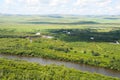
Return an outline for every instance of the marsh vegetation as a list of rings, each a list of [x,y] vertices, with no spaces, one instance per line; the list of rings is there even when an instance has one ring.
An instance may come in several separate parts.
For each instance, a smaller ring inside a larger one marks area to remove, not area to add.
[[[120,21],[119,19],[115,19],[113,18],[115,17],[111,16],[110,17],[107,21],[105,16],[97,17],[84,17],[78,16],[77,18],[72,16],[71,17],[63,16],[59,18],[57,17],[53,18],[48,16],[47,18],[47,15],[45,20],[45,16],[33,16],[35,17],[27,16],[3,16],[2,14],[0,21],[0,54],[6,54],[24,56],[38,57],[47,58],[55,60],[67,61],[82,64],[86,64],[99,67],[104,67],[106,68],[115,70],[120,71],[120,45],[118,44],[120,41],[120,27],[119,23]],[[45,38],[42,36],[49,36],[53,38]],[[40,35],[36,35],[39,31]],[[37,79],[38,75],[32,74],[36,76]],[[5,62],[9,60],[4,60]],[[8,71],[12,69],[9,69],[8,67]],[[17,65],[16,63],[13,65]],[[29,41],[32,40],[32,42]],[[91,76],[93,75],[92,73]]]

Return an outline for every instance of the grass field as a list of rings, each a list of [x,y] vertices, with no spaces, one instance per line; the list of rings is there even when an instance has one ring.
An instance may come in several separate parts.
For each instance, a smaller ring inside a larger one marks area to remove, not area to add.
[[[120,16],[69,16],[62,15],[56,16],[51,15],[37,16],[9,16],[1,15],[0,18],[0,53],[3,54],[9,54],[25,56],[34,56],[58,60],[74,62],[78,63],[87,64],[100,67],[103,67],[120,71],[120,43],[119,45],[120,39]],[[41,36],[50,36],[54,37],[52,39],[44,38]],[[42,34],[39,36],[34,35],[37,33],[39,32]],[[29,41],[32,40],[32,42]]]
[[[45,66],[34,63],[30,63],[23,61],[16,60],[0,59],[0,80],[97,80],[95,79],[100,80],[119,80],[118,78],[114,78],[105,76],[98,74],[90,74],[92,73],[78,71],[74,69],[69,69],[63,66],[49,65]]]

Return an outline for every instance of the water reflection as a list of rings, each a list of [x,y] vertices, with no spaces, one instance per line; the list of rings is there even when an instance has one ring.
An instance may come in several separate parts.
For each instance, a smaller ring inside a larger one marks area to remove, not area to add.
[[[109,76],[115,77],[119,77],[120,79],[120,72],[118,71],[107,69],[99,67],[92,66],[84,64],[80,64],[68,62],[58,61],[54,60],[46,59],[35,57],[24,57],[20,56],[6,55],[0,54],[0,58],[16,59],[25,60],[30,62],[34,62],[39,63],[43,65],[54,64],[59,65],[63,65],[69,68],[73,68],[78,70],[90,72],[97,73]]]

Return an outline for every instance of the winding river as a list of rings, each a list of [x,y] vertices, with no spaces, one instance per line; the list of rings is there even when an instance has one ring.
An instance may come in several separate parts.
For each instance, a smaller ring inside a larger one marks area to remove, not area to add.
[[[104,68],[92,66],[84,64],[80,64],[69,62],[60,61],[48,59],[46,59],[35,57],[24,57],[20,56],[8,55],[0,54],[0,58],[16,59],[23,60],[30,62],[34,62],[45,65],[50,64],[63,65],[69,68],[73,68],[78,70],[90,72],[97,73],[109,76],[115,77],[119,77],[120,79],[120,71],[112,70]]]

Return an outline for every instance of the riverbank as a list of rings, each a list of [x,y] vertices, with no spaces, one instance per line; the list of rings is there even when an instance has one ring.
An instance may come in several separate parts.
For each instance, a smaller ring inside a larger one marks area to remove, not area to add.
[[[12,79],[17,80],[34,80],[32,79],[37,80],[42,80],[40,79],[49,80],[64,80],[62,79],[67,80],[97,80],[95,79],[100,80],[120,80],[119,78],[114,78],[105,76],[98,74],[92,74],[88,72],[84,72],[78,71],[74,69],[69,69],[63,66],[49,65],[47,65],[45,66],[34,63],[29,63],[25,61],[15,60],[1,59],[0,57],[0,79],[3,80],[14,80]]]
[[[65,61],[73,62],[83,64],[88,64],[94,66],[107,68],[120,71],[120,58],[119,54],[120,50],[119,49],[120,45],[115,45],[103,42],[99,43],[100,42],[67,42],[59,40],[54,39],[50,39],[36,38],[32,40],[32,44],[29,40],[30,39],[13,38],[0,38],[0,53],[5,54],[16,55],[25,56],[40,57],[52,59],[56,60]]]
[[[19,60],[25,60],[25,61],[38,63],[44,65],[50,65],[51,64],[60,65],[58,66],[63,65],[66,67],[71,68],[77,69],[75,70],[85,71],[89,72],[102,74],[107,76],[118,77],[120,78],[120,72],[119,71],[107,69],[105,68],[92,66],[84,64],[80,64],[69,62],[60,61],[56,60],[47,59],[38,57],[30,57],[20,56],[10,55],[0,54],[0,58],[14,59]]]

